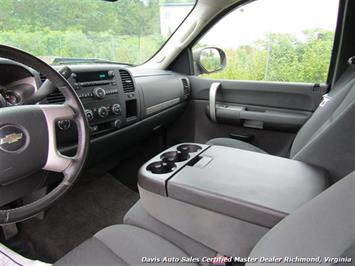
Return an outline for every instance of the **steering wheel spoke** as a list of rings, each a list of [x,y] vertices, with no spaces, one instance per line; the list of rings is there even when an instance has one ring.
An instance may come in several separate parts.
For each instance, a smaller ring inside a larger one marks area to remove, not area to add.
[[[56,122],[59,120],[71,120],[75,118],[75,114],[73,110],[69,105],[65,104],[59,105],[39,105],[45,116],[47,124],[48,130],[48,154],[47,161],[43,169],[44,170],[58,172],[64,172],[71,165],[73,158],[68,157],[63,155],[58,151],[56,139]]]

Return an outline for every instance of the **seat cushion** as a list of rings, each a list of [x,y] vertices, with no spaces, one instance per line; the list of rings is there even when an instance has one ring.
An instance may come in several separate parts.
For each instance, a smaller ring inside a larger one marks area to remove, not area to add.
[[[196,258],[210,257],[214,257],[216,255],[216,251],[213,250],[178,231],[156,219],[149,214],[144,208],[140,200],[126,213],[124,219],[124,223],[130,225],[145,229],[166,239],[175,245],[179,247],[185,252],[190,255]],[[207,262],[200,262],[199,265],[211,265]]]
[[[55,265],[135,265],[142,264],[157,265],[168,264],[163,261],[164,257],[169,258],[173,257],[176,258],[190,257],[180,249],[168,241],[146,230],[136,227],[128,225],[115,225],[104,229],[88,240],[83,243],[54,264]],[[154,258],[162,260],[160,261],[162,262],[148,263],[141,260],[145,258],[150,259]],[[197,264],[176,263],[174,265],[195,265]]]
[[[268,153],[261,149],[251,144],[241,141],[235,139],[227,138],[215,138],[208,141],[207,144],[210,145],[225,146],[239,149],[257,152],[262,153]]]

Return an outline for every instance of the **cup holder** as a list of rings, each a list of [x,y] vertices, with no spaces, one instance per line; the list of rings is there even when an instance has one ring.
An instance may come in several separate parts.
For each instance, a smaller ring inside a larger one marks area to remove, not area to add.
[[[168,163],[161,161],[158,162],[154,162],[150,164],[147,166],[147,170],[150,171],[155,174],[163,174],[172,172],[176,167],[175,163],[169,164]]]
[[[170,151],[172,152],[167,152],[161,155],[161,159],[162,161],[168,163],[166,164],[171,164],[176,162],[180,162],[188,160],[190,157],[191,156],[187,153],[185,153],[178,151]]]
[[[203,148],[199,146],[194,144],[182,144],[177,147],[177,150],[183,153],[192,153],[200,151]]]
[[[154,174],[164,174],[173,172],[177,167],[176,163],[186,161],[191,158],[190,157],[190,153],[194,153],[198,151],[202,150],[202,147],[192,144],[182,144],[177,147],[177,151],[171,151],[163,153],[160,157],[161,161],[157,161],[150,164],[146,167],[146,169]]]

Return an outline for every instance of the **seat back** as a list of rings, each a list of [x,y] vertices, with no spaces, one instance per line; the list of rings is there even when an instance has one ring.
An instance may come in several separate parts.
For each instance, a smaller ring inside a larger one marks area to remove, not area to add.
[[[324,99],[312,116],[299,131],[292,145],[290,153],[290,158],[308,163],[326,169],[332,178],[333,183],[354,170],[355,170],[355,64],[350,64],[347,70],[335,85],[329,94],[325,95]]]
[[[323,263],[320,265],[329,265],[336,264],[334,261],[326,261],[326,258],[352,258],[352,263],[337,264],[338,265],[354,265],[355,261],[355,175],[355,171],[329,188],[288,216],[279,223],[268,232],[263,237],[254,248],[249,256],[253,258],[283,258],[278,264],[283,265],[291,264],[286,258],[294,259],[313,258],[320,256]],[[304,261],[294,261],[293,265],[319,265],[317,262],[311,263]],[[275,263],[263,263],[259,260],[257,263],[249,264],[254,266],[259,265],[275,265]]]

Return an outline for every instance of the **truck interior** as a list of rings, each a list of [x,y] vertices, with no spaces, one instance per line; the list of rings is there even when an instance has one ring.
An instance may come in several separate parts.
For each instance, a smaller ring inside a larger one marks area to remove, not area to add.
[[[0,0],[0,123],[0,265],[204,265],[287,265],[355,265],[355,1],[349,0],[84,0],[64,1],[47,0],[30,1]]]

